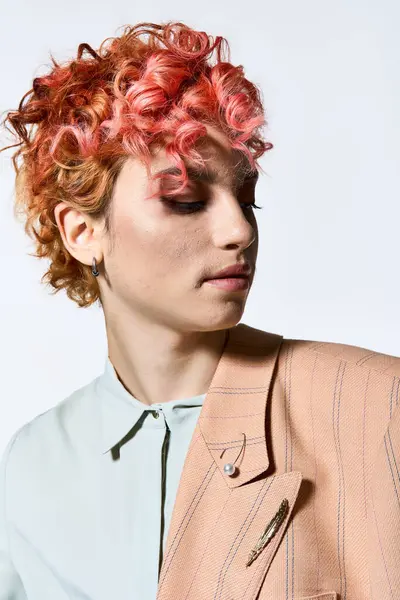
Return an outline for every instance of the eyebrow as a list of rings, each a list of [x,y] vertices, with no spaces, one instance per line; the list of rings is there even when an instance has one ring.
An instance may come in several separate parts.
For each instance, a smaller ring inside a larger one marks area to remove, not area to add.
[[[187,173],[190,180],[203,182],[212,184],[218,182],[220,175],[216,169],[203,169],[191,166],[186,166]],[[248,164],[243,163],[234,169],[234,177],[237,184],[241,184],[246,179],[254,179],[257,181],[259,177],[259,173],[257,170],[253,170]],[[155,175],[165,174],[176,175],[182,174],[181,168],[174,166],[156,172]]]

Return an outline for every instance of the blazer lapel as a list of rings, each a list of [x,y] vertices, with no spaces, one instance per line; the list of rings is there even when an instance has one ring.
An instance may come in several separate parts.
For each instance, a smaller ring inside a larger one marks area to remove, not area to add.
[[[266,435],[265,420],[268,397],[275,364],[283,337],[239,324],[229,330],[226,343],[203,405],[186,457],[171,519],[159,581],[157,600],[256,600],[259,590],[288,524],[303,475],[298,471],[265,475],[270,463]],[[235,461],[236,473],[232,477],[224,472],[224,465]],[[254,560],[247,566],[251,551],[258,548]],[[243,448],[244,432],[247,438]]]

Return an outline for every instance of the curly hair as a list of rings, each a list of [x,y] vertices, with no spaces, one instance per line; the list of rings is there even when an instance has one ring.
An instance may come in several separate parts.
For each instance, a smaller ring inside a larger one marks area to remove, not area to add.
[[[133,156],[141,160],[150,174],[151,149],[162,146],[179,169],[180,175],[161,175],[179,188],[170,187],[170,194],[178,192],[187,184],[187,174],[183,158],[189,159],[198,164],[204,162],[194,147],[196,141],[207,134],[206,124],[215,126],[227,136],[232,147],[244,153],[253,168],[258,167],[257,159],[274,145],[262,138],[260,128],[266,124],[260,90],[244,76],[244,67],[231,65],[229,45],[225,38],[194,30],[182,23],[172,21],[162,24],[142,22],[134,26],[126,25],[119,37],[106,38],[96,52],[87,42],[79,45],[76,58],[60,64],[51,56],[52,65],[49,72],[33,80],[32,88],[22,97],[17,110],[8,111],[2,123],[16,138],[16,143],[1,149],[18,148],[11,157],[16,175],[15,216],[23,216],[26,232],[35,242],[35,252],[29,255],[39,258],[48,257],[50,265],[40,281],[54,287],[53,294],[65,288],[67,296],[81,307],[88,307],[97,300],[101,306],[100,289],[88,266],[75,259],[65,247],[54,217],[55,206],[62,201],[95,219],[104,218],[106,233],[112,233],[110,217],[113,186],[126,158]]]

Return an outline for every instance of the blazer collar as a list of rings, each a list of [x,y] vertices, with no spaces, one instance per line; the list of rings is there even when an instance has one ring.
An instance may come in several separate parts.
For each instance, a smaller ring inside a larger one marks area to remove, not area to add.
[[[272,377],[283,336],[253,328],[243,324],[239,324],[228,330],[227,341],[208,391],[198,422],[205,443],[225,481],[230,488],[234,488],[256,477],[268,469],[270,462],[268,452],[268,441],[265,434],[265,419],[268,395]],[[243,445],[244,433],[246,437],[244,450],[235,464],[238,468],[234,476],[226,476],[223,469],[226,463],[235,461]]]

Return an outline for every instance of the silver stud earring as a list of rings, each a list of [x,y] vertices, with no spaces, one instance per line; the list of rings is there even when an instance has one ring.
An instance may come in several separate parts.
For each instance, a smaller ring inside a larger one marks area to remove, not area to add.
[[[94,256],[93,258],[92,265],[92,274],[96,277],[100,274],[97,268],[96,260]]]
[[[230,475],[228,476],[233,476],[236,471],[237,467],[235,465],[245,445],[246,437],[244,432],[242,432],[244,438],[242,446],[238,455],[233,463],[227,463],[225,464],[223,469],[225,474]],[[227,449],[224,449],[221,454],[220,457],[221,459],[223,452]]]

